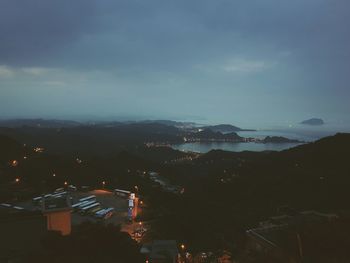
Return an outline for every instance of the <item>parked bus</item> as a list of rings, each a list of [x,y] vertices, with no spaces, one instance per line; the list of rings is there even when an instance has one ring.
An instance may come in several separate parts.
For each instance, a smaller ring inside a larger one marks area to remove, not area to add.
[[[24,210],[24,208],[22,207],[17,206],[13,206],[14,209],[19,210]]]
[[[61,197],[67,194],[67,192],[65,191],[61,192],[60,192],[52,194],[50,197],[57,198],[57,197]]]
[[[41,204],[42,200],[42,196],[38,196],[40,197],[36,197],[32,199],[32,201],[34,205],[38,205]],[[50,197],[53,195],[51,194],[48,194],[44,195],[44,198]]]
[[[98,217],[104,213],[105,210],[106,212],[107,208],[103,208],[101,209],[96,212],[95,212],[94,216],[98,218]]]
[[[71,206],[73,209],[77,209],[81,206],[82,206],[87,203],[92,202],[90,201],[83,201],[85,202],[80,202],[76,203]]]
[[[84,198],[79,199],[79,202],[88,201],[96,200],[96,196],[94,195],[89,196]]]
[[[54,193],[58,193],[66,191],[63,189],[65,188],[57,188],[54,192]]]
[[[94,215],[95,213],[101,210],[101,207],[99,206],[96,207],[88,211],[88,214]]]
[[[77,187],[73,185],[68,185],[68,190],[71,191],[77,191]]]
[[[103,219],[107,219],[113,215],[114,213],[114,208],[106,208],[101,210],[96,213],[95,212],[95,217],[98,218]]]
[[[77,208],[79,210],[80,210],[85,207],[95,203],[97,202],[94,200],[92,201],[85,201],[80,204]]]
[[[93,204],[86,206],[84,206],[84,207],[80,209],[80,214],[84,215],[84,214],[88,213],[91,209],[93,209],[97,207],[99,208],[100,207],[100,203],[93,203]]]
[[[119,189],[115,189],[114,192],[115,195],[123,197],[129,197],[131,193],[130,191],[123,190]]]

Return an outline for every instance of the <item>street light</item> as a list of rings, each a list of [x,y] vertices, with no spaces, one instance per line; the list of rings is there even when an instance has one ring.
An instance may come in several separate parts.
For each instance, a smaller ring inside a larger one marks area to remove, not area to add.
[[[184,250],[185,249],[185,245],[183,244],[181,244],[181,249]]]
[[[21,182],[20,181],[20,178],[16,178],[15,181],[17,183]]]
[[[65,186],[69,184],[68,183],[66,180],[64,183]]]

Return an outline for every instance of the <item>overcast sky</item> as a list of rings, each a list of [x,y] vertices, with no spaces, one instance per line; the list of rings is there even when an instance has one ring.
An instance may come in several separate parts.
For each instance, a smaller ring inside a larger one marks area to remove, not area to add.
[[[342,0],[123,0],[0,0],[0,117],[91,118],[162,118],[195,120],[201,122],[225,122],[248,125],[279,123],[284,124],[298,122],[309,117],[320,117],[329,122],[350,122],[350,0]]]

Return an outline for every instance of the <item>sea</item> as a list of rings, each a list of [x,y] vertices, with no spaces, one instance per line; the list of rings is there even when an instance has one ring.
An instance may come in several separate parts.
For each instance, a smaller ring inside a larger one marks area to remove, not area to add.
[[[192,152],[205,153],[215,149],[235,152],[250,151],[254,151],[258,152],[263,151],[280,151],[295,147],[304,143],[262,143],[248,142],[244,143],[222,142],[195,142],[193,143],[185,143],[172,145],[172,148],[178,150],[188,152]],[[237,132],[239,136],[246,137],[263,139],[267,136],[280,136],[301,141],[305,143],[313,142],[324,137],[335,135],[338,132],[350,132],[348,129],[334,128],[333,129],[321,127],[299,127],[295,128],[275,129],[268,129],[253,131],[245,131]]]

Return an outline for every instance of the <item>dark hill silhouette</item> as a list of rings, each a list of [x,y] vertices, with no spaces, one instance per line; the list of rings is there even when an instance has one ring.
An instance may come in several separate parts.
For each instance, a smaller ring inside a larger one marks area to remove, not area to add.
[[[256,131],[252,129],[243,129],[233,125],[229,124],[220,124],[218,125],[214,125],[202,127],[204,129],[209,129],[214,132],[220,132],[225,133],[230,132],[247,131]]]
[[[214,140],[226,140],[237,141],[241,141],[244,139],[237,134],[238,133],[233,132],[224,134],[220,132],[215,132],[210,129],[205,129],[205,130],[190,134],[188,137],[191,138],[199,139],[204,141],[209,140],[207,141]]]
[[[20,156],[20,154],[24,152],[24,148],[22,144],[21,144],[17,141],[7,136],[3,135],[0,134],[0,161],[4,162],[8,162],[9,160],[16,159]]]

